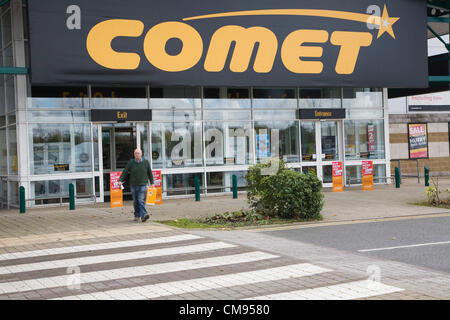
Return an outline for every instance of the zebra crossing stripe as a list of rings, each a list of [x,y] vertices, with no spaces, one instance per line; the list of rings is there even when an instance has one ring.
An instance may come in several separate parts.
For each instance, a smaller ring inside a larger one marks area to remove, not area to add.
[[[393,293],[403,291],[404,289],[394,287],[370,280],[361,280],[363,281],[358,281],[323,287],[287,292],[256,297],[244,300],[347,300],[365,298],[369,298],[375,296]]]
[[[174,255],[188,253],[192,253],[223,249],[236,247],[236,245],[223,242],[214,242],[212,243],[205,243],[185,246],[181,246],[133,252],[125,253],[120,253],[76,258],[68,259],[56,260],[26,264],[22,264],[0,267],[0,275],[23,272],[60,268],[67,268],[73,266],[80,266],[100,263],[121,261],[137,259],[143,259],[153,257]]]
[[[208,258],[204,258],[166,263],[106,270],[82,273],[79,274],[81,288],[83,284],[103,281],[107,281],[144,276],[205,268],[236,264],[240,264],[253,262],[270,259],[278,258],[278,256],[258,251],[245,253]],[[0,283],[0,294],[4,294],[18,292],[22,292],[49,288],[64,287],[68,286],[68,282],[71,278],[70,275],[65,275],[61,276],[57,276],[27,280]]]
[[[72,246],[56,248],[38,250],[19,252],[0,254],[0,260],[5,260],[27,258],[42,256],[61,254],[79,252],[96,250],[113,249],[146,245],[169,243],[173,242],[193,240],[203,238],[200,236],[186,234],[173,236],[145,239],[139,239],[126,241],[110,242],[88,245]]]
[[[261,282],[271,281],[310,276],[321,273],[333,271],[328,269],[323,268],[307,263],[301,263],[287,266],[233,274],[193,279],[162,283],[138,287],[104,291],[98,295],[97,293],[76,295],[54,299],[55,300],[83,300],[106,299],[122,300],[137,299],[148,299],[195,292],[244,285],[253,284]]]

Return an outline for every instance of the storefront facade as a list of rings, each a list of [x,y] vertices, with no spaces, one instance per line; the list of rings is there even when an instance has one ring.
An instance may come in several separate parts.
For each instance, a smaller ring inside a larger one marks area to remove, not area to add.
[[[342,161],[344,166],[344,185],[361,184],[361,165],[364,160],[373,160],[375,183],[391,183],[387,177],[391,171],[389,144],[389,120],[387,106],[387,90],[381,87],[365,88],[343,86],[302,86],[300,80],[297,85],[281,85],[276,81],[250,83],[237,81],[238,86],[211,84],[193,80],[192,85],[148,82],[142,83],[88,81],[42,83],[25,74],[2,75],[0,102],[0,197],[2,207],[18,206],[18,186],[25,186],[27,206],[56,204],[68,201],[69,184],[74,183],[77,196],[86,196],[81,201],[109,201],[109,172],[122,170],[136,147],[140,147],[154,170],[161,170],[164,197],[181,197],[194,195],[194,177],[199,177],[203,195],[231,192],[232,175],[238,176],[238,187],[245,188],[245,174],[250,166],[274,158],[283,160],[293,170],[303,171],[314,170],[327,188],[332,184],[332,161]],[[29,48],[27,8],[22,1],[11,1],[0,10],[2,33],[2,65],[28,68],[34,57]]]

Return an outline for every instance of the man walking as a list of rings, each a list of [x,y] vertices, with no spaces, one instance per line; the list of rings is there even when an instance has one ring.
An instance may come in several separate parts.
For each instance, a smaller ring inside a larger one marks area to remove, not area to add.
[[[119,179],[119,184],[121,187],[123,183],[129,179],[134,205],[134,209],[135,221],[140,221],[144,222],[148,220],[149,216],[146,210],[145,206],[148,180],[150,179],[151,187],[154,187],[154,182],[151,168],[148,160],[143,158],[141,149],[137,148],[134,152],[134,158],[129,161],[122,173]]]

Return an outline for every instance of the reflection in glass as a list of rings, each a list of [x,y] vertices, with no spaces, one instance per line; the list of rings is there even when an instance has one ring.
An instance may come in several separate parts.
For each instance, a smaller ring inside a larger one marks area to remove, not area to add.
[[[65,203],[69,202],[69,184],[74,182],[75,189],[75,193],[77,196],[86,195],[93,195],[93,187],[91,178],[86,179],[66,180],[51,180],[39,181],[31,182],[31,197],[35,199],[35,205],[58,203],[62,202]],[[81,198],[76,201],[88,201],[93,199],[85,198]]]
[[[306,89],[300,89],[299,108],[341,108],[341,88],[316,88]]]
[[[8,146],[8,154],[9,170],[9,174],[17,174],[18,170],[18,164],[17,145],[17,141],[16,126],[10,126],[7,128]]]
[[[246,181],[245,177],[247,173],[246,171],[236,171],[232,172],[207,172],[207,189],[208,193],[232,192],[232,178],[235,174],[237,178],[237,185],[239,190],[245,191]]]
[[[203,165],[202,156],[202,126],[201,122],[186,122],[182,123],[152,123],[152,145],[153,167],[158,168],[194,167]]]
[[[253,163],[252,131],[250,122],[205,122],[205,141],[206,165],[244,165]]]
[[[60,108],[64,109],[87,108],[89,107],[89,103],[87,87],[58,87],[36,86],[31,86],[31,96],[33,97],[28,99],[29,108]]]
[[[90,124],[32,124],[30,135],[30,151],[32,159],[31,170],[31,174],[40,174],[57,173],[58,171],[71,172],[87,172],[91,171],[91,141]]]
[[[361,108],[363,109],[368,108],[382,108],[383,104],[383,94],[382,89],[376,88],[343,88],[343,108]]]
[[[364,120],[347,120],[344,122],[345,134],[345,149],[346,159],[350,160],[369,159],[383,159],[385,156],[384,131],[384,120],[374,120],[370,121]]]
[[[299,162],[298,141],[298,121],[269,121],[267,122],[255,122],[256,146],[256,156],[258,162],[263,162],[269,158],[274,158],[281,159],[285,162]]]
[[[186,195],[195,193],[195,177],[198,177],[201,189],[203,185],[203,174],[199,173],[187,173],[185,174],[169,174],[163,176],[163,192],[167,192],[167,196],[178,195]]]
[[[112,88],[96,87],[92,87],[92,97],[91,101],[93,109],[120,109],[124,108],[141,109],[147,109],[146,87],[137,88],[117,87]]]
[[[7,153],[6,134],[6,128],[1,128],[0,131],[0,175],[6,175],[7,173]]]
[[[337,122],[321,122],[321,136],[322,152],[326,157],[321,159],[325,161],[338,160],[338,145]]]
[[[301,122],[301,141],[302,157],[302,161],[316,161],[316,145],[315,122]]]
[[[327,165],[329,166],[323,166],[323,183],[331,183],[333,182],[332,171],[332,165]]]

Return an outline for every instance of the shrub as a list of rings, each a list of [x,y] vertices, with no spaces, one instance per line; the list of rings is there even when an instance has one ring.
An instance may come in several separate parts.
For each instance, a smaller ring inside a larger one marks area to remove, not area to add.
[[[266,216],[285,218],[317,219],[321,217],[320,213],[323,207],[323,194],[321,193],[322,183],[312,171],[306,174],[290,170],[285,167],[284,163],[280,162],[280,166],[275,174],[265,176],[261,175],[261,169],[269,164],[260,164],[250,168],[249,173],[246,177],[249,189],[247,195],[250,205],[256,212]]]

